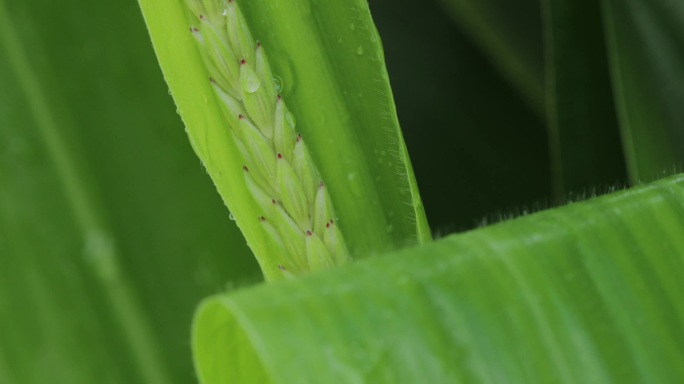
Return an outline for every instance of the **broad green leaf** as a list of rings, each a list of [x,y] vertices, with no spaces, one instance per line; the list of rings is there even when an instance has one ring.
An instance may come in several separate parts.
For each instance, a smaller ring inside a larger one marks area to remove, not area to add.
[[[681,166],[684,161],[684,110],[682,103],[684,96],[684,3],[676,0],[656,0],[650,1],[628,0],[602,0],[602,6],[612,79],[623,137],[623,143],[630,176],[635,181],[648,181]]]
[[[592,0],[581,1],[573,0],[543,0],[546,43],[546,61],[547,113],[553,165],[554,184],[556,197],[561,199],[570,193],[581,193],[585,190],[626,181],[626,171],[608,69],[600,4]]]
[[[309,0],[239,1],[252,34],[267,50],[272,71],[282,82],[282,95],[296,119],[297,130],[304,136],[331,195],[339,221],[353,256],[360,258],[406,245],[428,240],[430,236],[415,182],[397,120],[379,38],[371,19],[366,0],[346,2],[320,2]],[[276,279],[282,276],[268,255],[277,254],[278,250],[257,219],[264,214],[249,192],[243,177],[243,161],[220,110],[209,81],[207,72],[188,28],[192,20],[184,1],[139,0],[161,66],[194,147],[260,262],[267,278]]]
[[[193,344],[196,365],[202,383],[223,383],[247,377],[258,378],[258,382],[285,383],[370,382],[374,383],[541,382],[568,383],[682,382],[684,373],[684,311],[684,236],[684,176],[680,175],[662,181],[450,237],[428,245],[369,260],[309,278],[256,287],[205,300],[195,317]]]
[[[518,90],[531,108],[540,116],[544,116],[544,84],[543,71],[544,63],[542,45],[542,26],[539,7],[539,0],[439,0],[458,23],[473,39],[490,58],[493,63]]]
[[[213,186],[191,150],[161,76],[135,2],[84,3],[80,1],[33,0],[29,2],[0,1],[0,329],[0,383],[160,383],[189,382],[194,379],[188,335],[193,310],[200,297],[226,290],[226,282],[245,283],[258,279],[258,270],[236,227],[229,220]]]

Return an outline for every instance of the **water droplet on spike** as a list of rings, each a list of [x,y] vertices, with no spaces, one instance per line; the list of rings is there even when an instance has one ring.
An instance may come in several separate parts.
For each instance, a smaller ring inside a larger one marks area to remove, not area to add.
[[[277,75],[273,75],[273,79],[276,89],[276,93],[280,94],[283,90],[283,82],[281,78]]]

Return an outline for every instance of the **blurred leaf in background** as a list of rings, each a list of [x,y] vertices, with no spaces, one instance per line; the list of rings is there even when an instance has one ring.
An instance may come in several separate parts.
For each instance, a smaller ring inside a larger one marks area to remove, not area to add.
[[[0,3],[0,249],[0,383],[192,382],[193,376],[189,344],[189,324],[199,298],[226,290],[226,284],[245,284],[260,280],[257,266],[189,144],[164,83],[148,39],[139,9],[133,1],[100,3],[35,1]]]

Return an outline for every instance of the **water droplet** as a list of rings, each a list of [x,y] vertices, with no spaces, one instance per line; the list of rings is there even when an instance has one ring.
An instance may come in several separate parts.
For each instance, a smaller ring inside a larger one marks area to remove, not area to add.
[[[276,88],[276,92],[279,94],[281,94],[283,90],[283,82],[281,78],[277,75],[273,75],[273,80]]]
[[[229,218],[231,221],[235,221],[235,217],[232,212],[230,213],[229,214]]]
[[[356,51],[356,54],[359,55],[363,55],[364,51],[362,46],[359,46]]]
[[[261,82],[258,77],[257,73],[251,68],[247,67],[246,69],[242,70],[241,77],[241,84],[244,91],[248,93],[253,93],[257,91],[261,86]]]

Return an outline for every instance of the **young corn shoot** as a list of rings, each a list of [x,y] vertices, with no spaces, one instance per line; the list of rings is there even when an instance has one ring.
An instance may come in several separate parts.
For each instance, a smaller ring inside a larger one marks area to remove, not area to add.
[[[322,180],[301,134],[296,133],[294,116],[288,109],[282,96],[278,93],[263,45],[253,38],[236,0],[187,0],[195,24],[189,29],[197,41],[203,60],[210,75],[210,81],[224,113],[226,125],[238,146],[245,164],[237,165],[242,167],[247,188],[263,210],[263,216],[253,218],[260,222],[265,232],[280,251],[275,255],[262,255],[270,260],[259,260],[263,264],[276,264],[284,277],[290,277],[347,263],[351,259],[339,228],[327,186]]]

